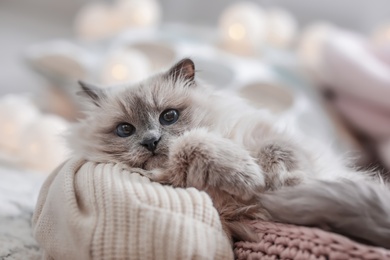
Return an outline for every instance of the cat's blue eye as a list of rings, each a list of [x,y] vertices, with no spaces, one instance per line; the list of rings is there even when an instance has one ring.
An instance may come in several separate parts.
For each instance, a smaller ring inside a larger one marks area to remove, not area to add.
[[[177,110],[173,109],[170,109],[163,111],[160,116],[159,120],[162,125],[170,125],[174,123],[178,120],[179,116],[179,112]]]
[[[120,137],[128,137],[132,135],[135,131],[135,127],[132,125],[128,123],[120,123],[122,124],[118,124],[116,128],[116,134]]]

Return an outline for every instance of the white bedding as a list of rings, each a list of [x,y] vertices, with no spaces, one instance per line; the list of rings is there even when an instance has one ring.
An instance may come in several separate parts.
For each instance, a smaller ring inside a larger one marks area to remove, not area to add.
[[[4,166],[0,166],[0,260],[37,259],[40,257],[39,249],[31,233],[31,218],[33,209],[35,205],[39,190],[46,176],[31,172],[11,168]]]

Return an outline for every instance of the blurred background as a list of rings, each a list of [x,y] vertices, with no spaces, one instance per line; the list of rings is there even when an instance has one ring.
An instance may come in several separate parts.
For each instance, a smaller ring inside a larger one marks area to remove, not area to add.
[[[61,136],[80,113],[74,94],[77,89],[76,80],[81,79],[106,87],[135,82],[164,69],[186,55],[194,59],[199,70],[199,78],[219,89],[227,89],[236,92],[257,107],[268,109],[305,135],[332,148],[341,155],[353,158],[357,166],[380,170],[385,176],[390,166],[390,3],[386,0],[348,0],[340,1],[284,0],[244,1],[222,0],[108,0],[104,1],[70,0],[64,1],[42,0],[1,0],[0,5],[0,33],[1,37],[0,64],[0,165],[47,174],[70,154]]]
[[[306,143],[321,143],[339,155],[351,159],[353,166],[377,170],[386,178],[390,167],[390,0],[330,0],[324,1],[302,0],[266,0],[260,1],[202,0],[1,0],[0,5],[0,233],[0,258],[25,259],[40,258],[39,248],[31,234],[31,217],[41,185],[49,173],[70,155],[64,137],[71,124],[80,116],[80,107],[75,97],[78,90],[77,80],[81,79],[105,88],[136,82],[153,73],[164,70],[183,57],[191,57],[196,62],[197,78],[216,88],[232,91],[246,99],[254,106],[268,110],[280,118],[281,125],[306,137]]]
[[[21,61],[23,51],[32,44],[57,38],[77,39],[74,23],[78,13],[83,6],[97,2],[98,1],[78,0],[57,1],[47,0],[1,0],[0,5],[0,27],[2,47],[0,53],[2,58],[0,61],[4,69],[0,75],[1,88],[0,93],[18,92],[42,87],[34,75]],[[269,7],[282,7],[292,14],[301,28],[317,21],[328,21],[344,28],[366,34],[370,34],[379,26],[389,21],[390,17],[390,2],[386,0],[349,0],[339,1],[335,0],[325,1],[297,0],[265,0],[261,1],[252,1],[264,8]],[[192,0],[160,0],[161,18],[161,23],[179,23],[213,27],[217,26],[222,11],[228,6],[238,1],[230,0],[215,0],[211,1],[203,0],[196,1]],[[115,0],[100,1],[109,4]]]

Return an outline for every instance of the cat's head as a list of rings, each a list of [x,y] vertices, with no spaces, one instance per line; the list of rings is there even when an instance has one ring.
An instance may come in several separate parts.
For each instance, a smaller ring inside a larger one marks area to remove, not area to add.
[[[102,89],[81,82],[83,100],[86,104],[85,117],[72,129],[69,140],[71,147],[76,154],[80,154],[90,160],[100,162],[119,162],[127,164],[133,167],[140,167],[146,169],[152,169],[156,167],[162,167],[167,160],[170,145],[172,141],[186,131],[198,127],[206,111],[199,110],[199,103],[204,102],[204,89],[195,81],[195,66],[191,59],[183,59],[166,72],[154,76],[142,82],[131,86]]]

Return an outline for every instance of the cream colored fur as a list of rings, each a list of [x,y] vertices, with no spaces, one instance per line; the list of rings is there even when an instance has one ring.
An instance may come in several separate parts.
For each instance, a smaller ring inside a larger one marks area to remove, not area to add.
[[[83,84],[84,93],[87,97],[86,117],[75,126],[70,136],[70,143],[76,153],[91,161],[124,163],[153,180],[177,187],[194,187],[207,192],[219,212],[226,231],[229,236],[239,239],[253,239],[251,232],[245,226],[245,221],[252,219],[271,219],[270,215],[261,204],[261,195],[268,191],[276,191],[286,187],[294,187],[298,185],[308,185],[314,181],[323,180],[337,182],[345,180],[364,181],[372,181],[373,177],[368,174],[351,169],[321,145],[311,143],[310,139],[293,134],[278,127],[278,119],[270,115],[267,111],[255,109],[234,94],[215,90],[195,80],[195,68],[192,60],[184,59],[165,73],[156,75],[140,83],[120,88],[102,90]],[[175,109],[179,111],[179,120],[171,125],[160,125],[159,115],[166,109]],[[116,125],[124,122],[132,124],[136,129],[134,134],[126,138],[118,137],[115,132]],[[160,139],[155,151],[151,152],[140,144],[145,138],[157,135]]]

